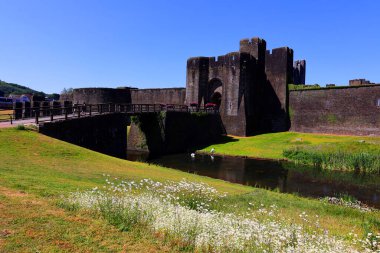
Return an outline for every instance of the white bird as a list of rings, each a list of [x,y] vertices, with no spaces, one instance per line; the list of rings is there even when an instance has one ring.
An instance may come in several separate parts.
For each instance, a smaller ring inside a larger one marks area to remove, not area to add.
[[[191,157],[194,158],[195,158],[195,153],[191,153]]]
[[[213,154],[215,151],[215,149],[213,148],[209,151]]]

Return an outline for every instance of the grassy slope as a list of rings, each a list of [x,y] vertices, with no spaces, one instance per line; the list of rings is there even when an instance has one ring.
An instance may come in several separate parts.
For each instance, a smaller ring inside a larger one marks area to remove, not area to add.
[[[351,150],[358,147],[360,145],[359,140],[365,140],[367,145],[371,145],[370,149],[375,149],[380,153],[380,137],[369,137],[347,136],[324,135],[320,134],[313,134],[289,132],[284,132],[280,133],[274,133],[266,134],[250,137],[228,137],[228,142],[221,144],[217,144],[209,146],[200,151],[207,152],[212,148],[215,148],[217,154],[226,155],[232,155],[273,159],[284,159],[283,150],[297,145],[312,146],[331,143],[335,143],[337,148]]]
[[[147,237],[135,237],[130,234],[121,232],[114,227],[101,220],[92,218],[85,214],[66,212],[50,203],[46,200],[17,190],[0,187],[0,252],[171,252],[172,250],[157,240]]]
[[[304,211],[311,216],[319,215],[322,226],[328,229],[334,234],[347,234],[352,231],[360,234],[364,232],[364,227],[368,227],[374,230],[380,230],[380,212],[365,214],[355,210],[324,204],[317,201],[298,197],[230,183],[151,165],[117,159],[41,135],[31,131],[22,131],[14,129],[0,129],[0,216],[8,216],[12,220],[20,220],[20,222],[5,221],[0,218],[0,249],[12,249],[18,246],[20,241],[24,242],[20,247],[27,249],[36,247],[36,243],[33,239],[34,233],[28,233],[29,229],[41,228],[36,238],[44,238],[44,243],[38,250],[48,252],[56,249],[58,240],[62,246],[68,244],[75,248],[83,248],[87,244],[92,246],[94,251],[101,250],[103,246],[118,249],[123,247],[122,242],[126,243],[128,247],[137,247],[133,251],[142,251],[141,247],[149,249],[143,251],[151,251],[164,250],[163,246],[149,238],[142,244],[135,243],[129,233],[113,232],[103,221],[93,221],[91,217],[84,217],[90,220],[81,224],[77,222],[70,213],[64,212],[54,204],[60,195],[79,189],[87,189],[97,186],[101,186],[104,182],[103,173],[109,174],[113,176],[133,179],[150,178],[157,180],[178,180],[185,178],[195,181],[203,181],[215,187],[219,190],[228,192],[233,195],[224,201],[228,206],[226,211],[243,212],[248,208],[248,202],[254,202],[255,206],[276,204],[280,209],[283,216],[297,221],[299,214]],[[27,195],[22,198],[11,197],[4,192],[19,192]],[[93,230],[98,232],[100,237],[107,235],[104,243],[98,237],[91,238]],[[2,236],[1,232],[7,229],[16,232],[8,236]],[[72,226],[74,232],[73,236],[67,236]],[[88,228],[87,224],[94,224],[94,228]],[[25,218],[29,216],[33,216],[32,220]],[[57,212],[61,215],[51,215]],[[13,211],[7,213],[8,208]],[[108,239],[108,234],[113,237]],[[49,237],[45,238],[46,233]]]

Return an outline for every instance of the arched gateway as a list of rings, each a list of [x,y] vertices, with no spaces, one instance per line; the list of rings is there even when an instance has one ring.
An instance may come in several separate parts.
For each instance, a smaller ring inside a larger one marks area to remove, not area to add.
[[[215,78],[211,80],[210,81],[208,85],[208,95],[209,93],[208,100],[210,102],[216,104],[217,108],[219,109],[222,99],[222,92],[223,90],[222,83],[220,80],[220,79]]]

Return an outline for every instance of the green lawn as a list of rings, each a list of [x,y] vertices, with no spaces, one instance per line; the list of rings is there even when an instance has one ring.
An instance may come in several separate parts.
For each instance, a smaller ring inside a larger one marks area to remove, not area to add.
[[[265,134],[249,137],[233,137],[229,136],[225,137],[225,142],[220,144],[211,145],[199,151],[204,152],[209,152],[213,147],[217,154],[224,155],[244,156],[257,158],[276,159],[285,159],[283,152],[285,150],[297,146],[313,147],[330,144],[334,144],[336,149],[345,150],[351,150],[357,148],[361,144],[359,141],[364,140],[366,145],[368,146],[368,150],[373,149],[373,151],[380,152],[380,137],[341,136],[331,135],[315,134],[288,132],[284,132],[280,133],[273,133]]]
[[[123,160],[101,154],[30,131],[14,129],[0,129],[0,252],[35,252],[78,251],[157,252],[177,250],[152,236],[140,236],[138,241],[133,233],[117,231],[105,222],[85,213],[71,213],[58,207],[57,203],[62,195],[73,191],[89,189],[96,186],[101,187],[104,183],[104,174],[109,174],[114,177],[133,179],[150,178],[157,181],[170,180],[178,181],[184,178],[193,181],[205,182],[223,192],[228,192],[230,196],[223,200],[226,206],[224,211],[242,213],[247,211],[249,201],[257,206],[277,205],[283,217],[295,222],[299,221],[299,213],[306,212],[311,218],[319,214],[321,226],[329,230],[331,234],[343,237],[351,232],[361,235],[369,231],[380,232],[380,212],[363,213],[356,210],[327,204],[314,200],[226,182],[157,166]],[[282,158],[282,148],[289,146],[296,137],[314,143],[330,141],[353,141],[363,138],[349,137],[338,138],[331,136],[322,136],[288,133],[274,134],[267,139],[265,135],[249,138],[240,138],[235,142],[214,146],[218,152],[272,158]],[[380,139],[372,138],[372,142]]]

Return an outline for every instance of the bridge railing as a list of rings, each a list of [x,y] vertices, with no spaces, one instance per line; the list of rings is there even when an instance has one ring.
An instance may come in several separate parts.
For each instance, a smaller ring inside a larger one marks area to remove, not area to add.
[[[122,113],[133,114],[165,111],[186,112],[195,112],[218,113],[217,108],[203,107],[188,107],[187,105],[167,104],[114,104],[110,103],[104,104],[72,104],[65,106],[59,103],[57,103],[50,105],[44,105],[36,107],[22,107],[9,110],[0,109],[0,121],[11,121],[11,123],[16,120],[35,119],[36,124],[44,122],[59,120],[66,120],[72,118],[78,118],[104,114],[113,113]]]
[[[12,109],[0,109],[0,122],[10,122],[12,125],[13,121],[13,114],[14,114]]]

